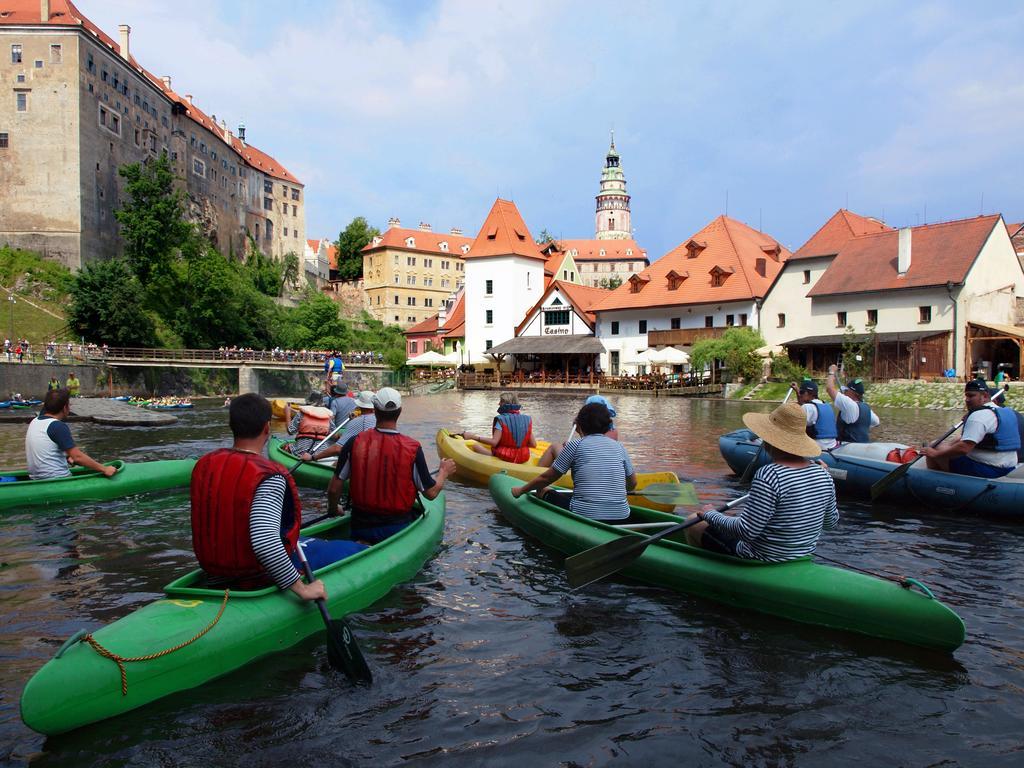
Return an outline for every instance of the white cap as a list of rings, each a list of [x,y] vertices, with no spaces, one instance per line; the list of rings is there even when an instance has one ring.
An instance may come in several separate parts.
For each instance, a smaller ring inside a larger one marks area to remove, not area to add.
[[[402,400],[400,393],[396,390],[390,387],[385,387],[377,391],[373,398],[373,405],[375,409],[383,411],[393,411],[401,408]]]

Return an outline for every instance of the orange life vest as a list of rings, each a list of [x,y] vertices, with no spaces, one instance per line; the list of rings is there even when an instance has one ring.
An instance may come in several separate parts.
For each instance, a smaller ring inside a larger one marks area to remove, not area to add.
[[[297,438],[311,438],[319,440],[325,438],[330,434],[333,412],[328,408],[310,405],[304,405],[299,408],[301,416],[297,431]]]

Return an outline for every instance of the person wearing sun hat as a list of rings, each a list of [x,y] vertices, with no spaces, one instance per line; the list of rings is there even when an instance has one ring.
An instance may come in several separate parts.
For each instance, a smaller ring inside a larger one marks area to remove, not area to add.
[[[417,494],[422,493],[427,499],[434,499],[443,489],[446,479],[455,472],[455,463],[450,459],[442,459],[436,480],[429,470],[420,442],[398,432],[397,423],[402,411],[401,393],[390,387],[384,387],[371,396],[377,426],[360,433],[345,442],[340,452],[336,470],[328,488],[328,515],[336,515],[345,479],[349,481],[349,494],[352,507],[351,536],[353,540],[372,545],[388,538],[414,522],[418,514],[416,507]]]
[[[993,393],[984,382],[976,379],[966,382],[964,396],[968,414],[963,423],[960,440],[944,443],[936,447],[927,446],[920,451],[926,458],[928,468],[965,475],[990,478],[1001,477],[1015,469],[1020,458],[1024,436],[1024,422],[1013,408],[991,402]]]
[[[867,443],[871,442],[869,430],[879,425],[879,418],[864,401],[864,385],[862,380],[858,378],[850,380],[841,389],[837,387],[837,365],[830,366],[826,380],[826,389],[839,412],[837,422],[840,442],[848,442]]]
[[[605,436],[618,442],[618,434],[614,419],[618,414],[605,397],[595,394],[587,398],[584,405],[598,404],[606,408],[612,420],[610,429],[606,432]],[[563,443],[551,442],[538,460],[538,467],[551,467],[564,447]],[[576,427],[575,434],[567,442],[581,439],[581,434]]]
[[[742,417],[745,425],[763,440],[772,462],[762,467],[755,473],[748,500],[737,515],[729,515],[709,508],[695,515],[702,521],[687,529],[687,540],[691,545],[742,558],[778,562],[800,558],[813,552],[822,530],[834,528],[839,520],[834,483],[822,464],[808,460],[821,454],[821,447],[806,434],[806,418],[802,408],[793,402],[778,406],[771,414],[747,413]]]

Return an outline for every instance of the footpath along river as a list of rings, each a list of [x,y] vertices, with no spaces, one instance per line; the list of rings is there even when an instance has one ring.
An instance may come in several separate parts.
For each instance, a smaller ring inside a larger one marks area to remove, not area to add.
[[[349,620],[376,678],[372,688],[354,688],[328,666],[322,635],[210,684],[62,737],[45,739],[20,724],[17,702],[26,679],[78,628],[95,629],[158,597],[163,584],[192,567],[187,496],[179,493],[63,509],[0,510],[0,763],[37,766],[516,765],[781,765],[1020,766],[1024,757],[1024,527],[989,520],[929,515],[926,510],[841,502],[842,526],[822,536],[820,553],[864,568],[914,576],[933,588],[967,622],[967,643],[951,657],[726,608],[702,599],[612,579],[575,593],[567,588],[561,557],[535,540],[527,540],[501,518],[485,489],[452,484],[448,490],[447,523],[442,548],[416,578]],[[745,409],[771,410],[771,404],[615,397],[621,438],[640,470],[672,470],[696,483],[701,499],[718,503],[741,492],[718,453],[717,436],[738,426]],[[135,460],[197,456],[229,440],[224,408],[203,403],[171,427],[131,429],[74,424],[75,439],[95,458]],[[423,443],[432,466],[437,463],[433,436],[440,425],[484,431],[494,413],[496,394],[452,393],[407,399],[400,426]],[[958,417],[954,412],[881,411],[880,439],[917,441],[942,434]],[[582,398],[524,392],[522,399],[540,437],[562,439]],[[23,464],[23,426],[0,425],[0,467]],[[310,516],[324,507],[320,493],[302,492]]]

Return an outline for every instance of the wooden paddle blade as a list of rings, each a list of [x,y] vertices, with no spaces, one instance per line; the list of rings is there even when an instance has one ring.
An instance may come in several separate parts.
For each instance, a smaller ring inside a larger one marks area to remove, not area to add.
[[[355,683],[370,685],[373,681],[372,674],[346,622],[342,619],[332,619],[327,626],[327,638],[328,659],[332,667],[345,673],[347,677]]]
[[[643,497],[661,503],[679,506],[688,506],[697,505],[699,501],[693,483],[653,483],[642,488],[638,488],[632,492],[632,495]]]
[[[870,489],[870,497],[872,502],[881,496],[887,490],[908,472],[915,462],[909,462],[901,465],[874,483]]]
[[[633,536],[625,536],[574,555],[566,559],[565,564],[569,584],[573,589],[582,587],[627,567],[641,555],[651,541],[649,537],[638,538]]]

